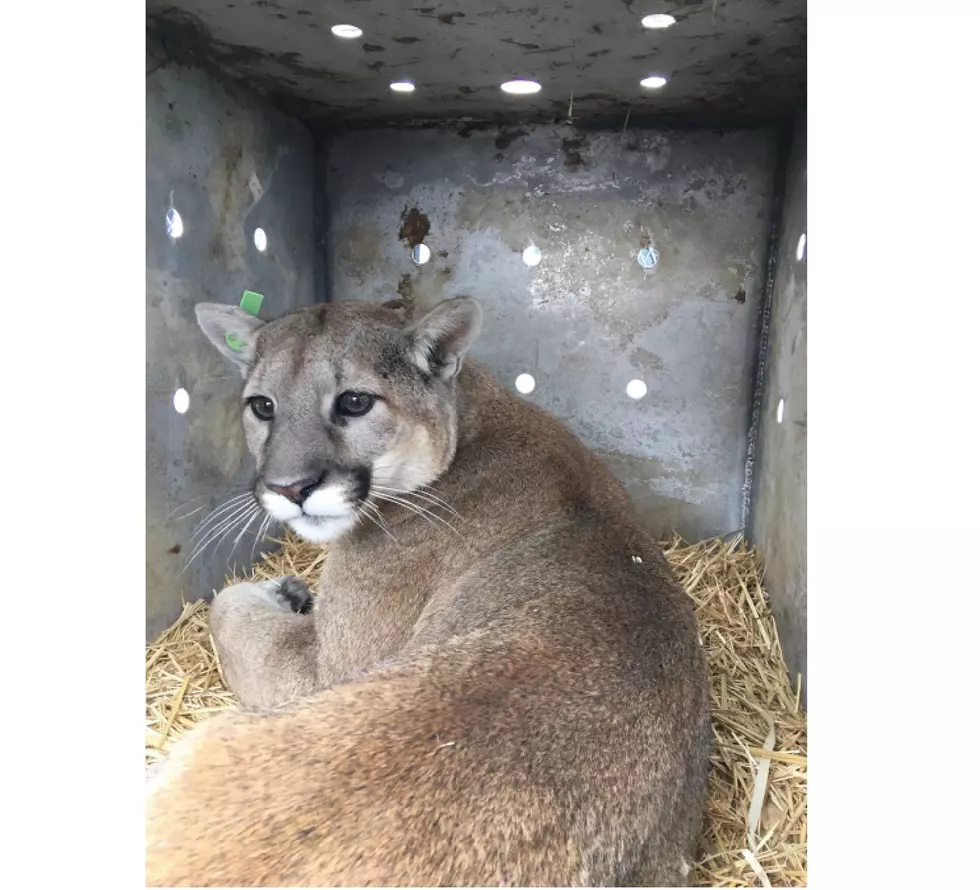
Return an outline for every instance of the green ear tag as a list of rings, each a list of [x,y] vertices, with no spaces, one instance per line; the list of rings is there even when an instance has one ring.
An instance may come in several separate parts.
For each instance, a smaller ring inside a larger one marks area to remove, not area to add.
[[[234,351],[238,352],[243,350],[245,345],[244,343],[236,334],[228,333],[225,338],[225,341],[228,347]]]
[[[240,308],[250,314],[257,317],[259,312],[264,298],[262,294],[248,290],[243,292],[240,304]]]

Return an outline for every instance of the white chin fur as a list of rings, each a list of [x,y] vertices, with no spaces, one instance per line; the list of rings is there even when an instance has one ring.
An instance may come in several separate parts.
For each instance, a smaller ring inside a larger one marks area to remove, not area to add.
[[[302,508],[275,492],[267,491],[260,496],[261,505],[274,518],[288,525],[297,535],[311,542],[320,543],[334,540],[353,528],[356,523],[356,515],[342,486],[330,486],[314,492],[304,503]]]
[[[324,517],[333,518],[346,517],[351,510],[346,486],[340,486],[334,485],[321,488],[312,493],[303,503],[303,513],[314,517]]]
[[[271,491],[266,491],[259,498],[262,507],[274,518],[282,522],[287,522],[302,515],[301,508],[283,496]]]
[[[352,512],[347,515],[316,518],[314,517],[302,516],[289,520],[287,524],[298,535],[308,541],[315,543],[325,543],[337,539],[355,526],[356,522],[356,517]]]

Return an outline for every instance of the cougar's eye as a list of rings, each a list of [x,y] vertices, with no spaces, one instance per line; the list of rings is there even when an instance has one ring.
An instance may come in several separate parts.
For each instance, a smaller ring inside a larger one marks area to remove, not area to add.
[[[267,422],[273,419],[275,412],[274,403],[268,397],[262,396],[253,396],[247,399],[247,403],[255,417],[261,421]]]
[[[337,403],[337,410],[339,414],[354,417],[363,415],[370,411],[375,402],[375,396],[367,393],[353,392],[350,391],[342,393],[338,398]]]

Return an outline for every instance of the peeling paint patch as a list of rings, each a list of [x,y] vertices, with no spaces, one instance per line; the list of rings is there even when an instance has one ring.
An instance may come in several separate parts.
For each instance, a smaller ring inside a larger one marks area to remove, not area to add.
[[[399,239],[406,242],[409,247],[414,247],[422,243],[429,233],[431,226],[428,217],[415,206],[410,209],[406,207],[401,216],[402,225],[399,231]]]

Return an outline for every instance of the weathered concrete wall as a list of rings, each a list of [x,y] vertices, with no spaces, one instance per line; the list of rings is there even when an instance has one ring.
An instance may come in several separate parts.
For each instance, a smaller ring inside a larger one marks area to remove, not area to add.
[[[676,529],[686,536],[700,537],[738,530],[755,351],[756,324],[762,291],[776,142],[770,130],[583,133],[555,125],[515,130],[400,130],[350,132],[333,136],[328,146],[326,189],[329,223],[327,246],[331,300],[386,300],[400,293],[422,309],[453,294],[477,297],[486,309],[485,327],[474,353],[511,386],[520,373],[532,374],[538,385],[528,397],[567,422],[620,475],[655,534]],[[637,263],[637,251],[651,243],[659,253],[659,267],[647,271]],[[433,257],[419,268],[412,263],[410,247],[422,235]],[[633,379],[643,380],[649,391],[640,401],[627,397],[626,386]],[[521,254],[532,243],[542,251],[541,263],[531,268]]]
[[[165,65],[148,58],[146,83],[147,145],[146,215],[147,429],[147,634],[152,637],[179,614],[182,596],[190,601],[221,586],[227,565],[235,563],[228,548],[238,529],[214,555],[210,548],[180,575],[190,554],[191,530],[217,503],[247,485],[251,472],[240,429],[240,380],[197,329],[193,308],[201,300],[237,303],[246,288],[264,294],[263,318],[313,301],[313,142],[307,130],[237,90],[229,91],[199,70]],[[170,203],[181,215],[184,231],[179,239],[169,237],[164,223]],[[181,415],[174,408],[174,393],[180,387],[190,394],[189,410]],[[259,253],[252,240],[256,226],[267,232],[268,250]],[[247,535],[237,547],[238,561],[251,550],[254,538]]]
[[[805,254],[798,260],[799,239],[806,231],[807,207],[806,182],[806,118],[802,115],[795,129],[785,188],[769,327],[765,385],[759,429],[753,507],[749,533],[766,565],[765,582],[780,631],[781,641],[791,677],[802,674],[805,701],[806,675],[806,593],[807,589],[806,460],[807,420],[806,385],[806,334],[807,266]]]

